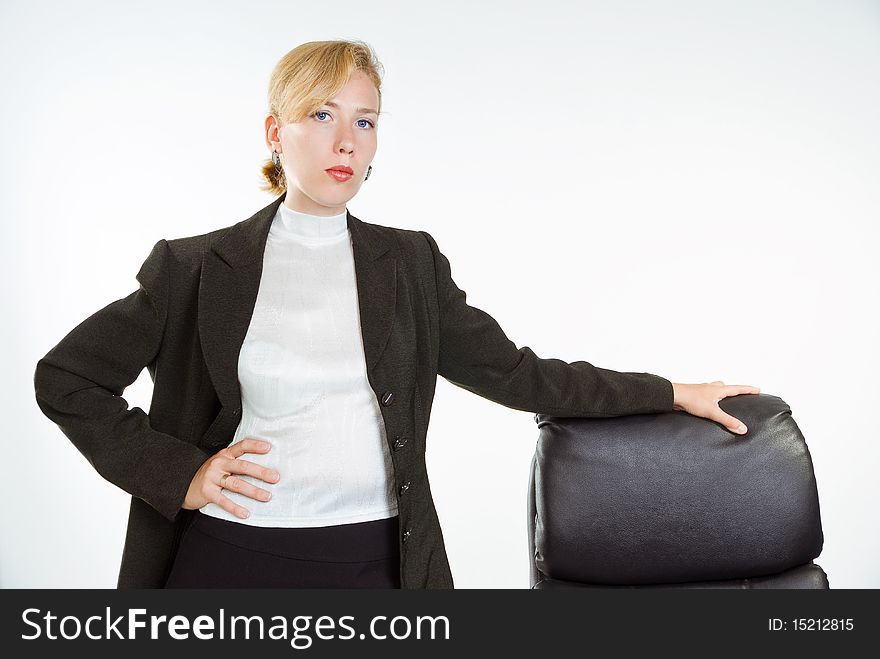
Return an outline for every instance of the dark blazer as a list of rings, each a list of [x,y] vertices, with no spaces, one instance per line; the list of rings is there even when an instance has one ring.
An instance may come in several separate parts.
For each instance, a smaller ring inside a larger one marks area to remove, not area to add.
[[[244,221],[205,234],[158,241],[136,275],[140,288],[90,315],[39,360],[34,375],[37,404],[104,478],[132,495],[117,588],[156,588],[165,585],[185,524],[194,512],[180,508],[194,474],[209,456],[231,443],[242,412],[237,364],[259,288],[264,250],[270,225],[284,194]],[[375,393],[384,420],[398,494],[400,525],[401,584],[403,588],[453,588],[453,579],[429,483],[425,459],[426,440],[437,376],[511,409],[564,416],[603,417],[673,410],[673,388],[667,379],[648,373],[623,373],[595,367],[587,362],[538,357],[529,347],[518,348],[489,314],[466,303],[466,293],[453,282],[449,263],[429,233],[365,223],[348,212],[347,219],[352,238],[362,335],[369,383]],[[121,393],[147,368],[154,384],[149,415],[138,407],[130,408]]]

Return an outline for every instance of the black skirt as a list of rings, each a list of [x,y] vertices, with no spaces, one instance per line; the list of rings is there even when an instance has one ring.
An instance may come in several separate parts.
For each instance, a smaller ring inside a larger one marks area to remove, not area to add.
[[[213,517],[196,510],[183,535],[165,588],[400,588],[398,532],[398,516],[362,522],[320,527],[260,527]]]

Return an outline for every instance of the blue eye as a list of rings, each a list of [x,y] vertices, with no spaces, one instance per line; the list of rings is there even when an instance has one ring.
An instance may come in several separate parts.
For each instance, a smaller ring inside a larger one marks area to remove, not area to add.
[[[321,122],[324,123],[324,121],[321,121],[319,115],[329,115],[328,111],[317,110],[312,116],[316,118]],[[358,122],[365,122],[371,127],[375,127],[375,125],[372,121],[365,119],[359,119]],[[361,125],[362,128],[366,128],[366,126]]]

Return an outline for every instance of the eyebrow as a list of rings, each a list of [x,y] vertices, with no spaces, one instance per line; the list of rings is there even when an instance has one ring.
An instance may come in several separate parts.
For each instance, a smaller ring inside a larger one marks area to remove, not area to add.
[[[378,113],[376,110],[369,108],[361,107],[356,109],[356,113],[369,113],[376,114],[378,117]],[[335,108],[339,108],[338,104],[331,101],[326,101],[325,105]]]

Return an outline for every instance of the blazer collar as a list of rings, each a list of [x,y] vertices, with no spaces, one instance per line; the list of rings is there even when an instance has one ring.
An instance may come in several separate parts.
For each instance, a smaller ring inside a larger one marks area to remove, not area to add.
[[[255,258],[261,260],[272,221],[287,193],[282,193],[279,197],[247,219],[233,225],[212,242],[211,247],[227,264],[234,268],[242,264],[252,264]],[[353,244],[358,245],[363,256],[372,261],[396,244],[388,228],[362,222],[346,209],[347,223],[352,235]]]
[[[255,306],[261,278],[264,252],[271,224],[286,192],[247,219],[214,233],[204,254],[198,292],[198,324],[203,357],[219,400],[224,407],[240,412],[242,403],[238,371],[239,356]],[[362,337],[367,371],[372,372],[384,350],[393,322],[396,302],[399,250],[393,229],[361,221],[347,210],[347,223],[351,233]]]

